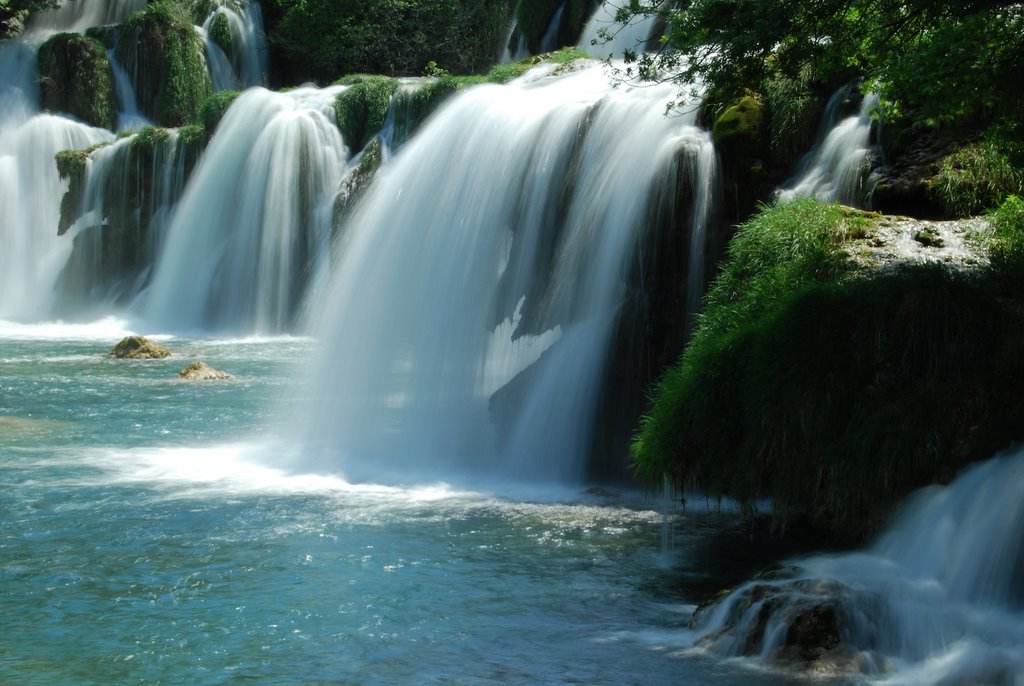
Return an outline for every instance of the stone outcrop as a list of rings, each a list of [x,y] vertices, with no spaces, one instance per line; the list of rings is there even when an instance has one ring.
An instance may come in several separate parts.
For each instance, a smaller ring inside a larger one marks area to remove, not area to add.
[[[869,667],[864,657],[843,639],[849,631],[850,607],[856,606],[862,614],[867,606],[855,591],[835,581],[810,579],[777,580],[764,577],[729,593],[724,592],[711,601],[700,606],[691,620],[691,627],[705,633],[697,642],[708,650],[728,656],[760,657],[770,663],[821,673],[855,673],[865,671]]]
[[[171,356],[170,351],[156,343],[141,336],[128,336],[123,339],[108,353],[109,357],[121,359],[161,359]]]
[[[904,216],[863,213],[874,220],[863,236],[855,238],[846,243],[844,249],[860,270],[890,272],[903,266],[932,263],[942,264],[959,269],[983,268],[989,263],[984,239],[992,230],[988,221],[983,217],[944,221],[923,220]]]
[[[195,381],[210,380],[228,380],[233,378],[230,374],[211,368],[205,362],[198,361],[193,363],[178,373],[178,378],[185,380]]]

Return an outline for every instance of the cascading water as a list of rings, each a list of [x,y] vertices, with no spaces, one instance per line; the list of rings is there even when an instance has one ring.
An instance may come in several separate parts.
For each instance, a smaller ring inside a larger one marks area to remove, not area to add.
[[[577,482],[582,476],[611,336],[649,216],[652,197],[664,186],[675,190],[674,162],[699,167],[714,153],[708,135],[688,121],[663,117],[663,103],[676,93],[669,88],[613,89],[599,63],[563,75],[471,89],[438,112],[377,176],[344,233],[328,294],[317,308],[326,314],[316,329],[326,351],[315,367],[305,453],[318,469],[340,470],[348,479],[409,479],[467,472],[532,480]],[[699,199],[714,179],[704,176],[693,183]]]
[[[796,177],[782,187],[779,194],[783,200],[799,196],[813,197],[826,202],[836,202],[859,207],[867,206],[873,187],[870,175],[872,162],[877,162],[877,146],[872,143],[876,123],[873,114],[879,103],[879,96],[875,94],[865,95],[856,114],[848,116],[844,115],[844,106],[851,97],[851,87],[843,87],[832,96],[826,106],[821,129],[816,144],[800,163]]]
[[[257,2],[231,3],[222,2],[212,11],[203,24],[201,33],[206,48],[207,60],[213,83],[214,90],[242,89],[266,84],[267,64],[267,49],[261,9]],[[227,51],[213,39],[212,35],[218,22],[225,28],[230,45]]]
[[[649,14],[633,17],[631,21],[624,25],[616,22],[615,16],[620,6],[620,2],[603,2],[587,23],[578,42],[578,48],[600,58],[611,57],[622,57],[626,51],[640,53],[646,51],[648,43],[654,36],[658,20],[658,14]]]
[[[195,147],[183,142],[177,130],[171,129],[158,136],[152,132],[145,139],[137,133],[91,152],[87,159],[79,205],[73,216],[62,216],[61,226],[74,241],[74,249],[58,283],[60,311],[79,318],[93,309],[105,314],[116,306],[125,307],[144,287],[156,255],[161,252],[168,222],[184,189],[187,172],[195,162]]]
[[[0,147],[0,243],[5,247],[0,253],[0,317],[31,318],[45,315],[53,301],[52,285],[70,251],[69,244],[58,237],[59,200],[63,187],[53,160],[56,153],[69,148],[85,148],[114,138],[113,134],[63,117],[39,113],[39,95],[35,80],[35,47],[12,40],[0,45]]]
[[[171,223],[143,311],[153,323],[176,330],[211,329],[272,333],[289,330],[316,262],[328,255],[334,194],[345,167],[347,150],[333,120],[333,101],[343,86],[324,89],[302,88],[279,94],[255,87],[242,94],[225,115],[193,175]]]
[[[812,618],[835,617],[838,630],[832,652],[841,656],[840,664],[881,675],[887,684],[1002,684],[1017,686],[1024,682],[1024,506],[1024,449],[970,468],[947,487],[927,489],[913,498],[897,521],[864,552],[814,557],[793,562],[792,574],[752,581],[739,588],[699,620],[697,643],[717,653],[730,656],[752,653],[764,662],[784,657],[788,646]]]
[[[82,32],[91,27],[117,23],[121,21],[133,12],[145,9],[146,0],[63,0],[57,9],[34,14],[29,21],[25,37],[31,40],[46,36],[59,31]]]

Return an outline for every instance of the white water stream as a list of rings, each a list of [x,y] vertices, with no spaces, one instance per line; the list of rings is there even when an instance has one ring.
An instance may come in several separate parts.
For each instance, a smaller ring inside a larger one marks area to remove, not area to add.
[[[379,175],[344,234],[331,288],[319,308],[318,338],[330,342],[314,370],[314,398],[306,431],[319,469],[339,470],[351,479],[408,479],[420,475],[475,472],[544,481],[577,481],[581,478],[610,337],[650,212],[649,198],[665,183],[674,188],[675,176],[668,173],[679,154],[696,169],[714,154],[707,134],[685,120],[662,117],[663,103],[673,89],[612,89],[600,64],[565,75],[472,89],[441,110]],[[488,407],[495,389],[510,385],[502,408]],[[699,180],[693,206],[700,207],[713,176]]]

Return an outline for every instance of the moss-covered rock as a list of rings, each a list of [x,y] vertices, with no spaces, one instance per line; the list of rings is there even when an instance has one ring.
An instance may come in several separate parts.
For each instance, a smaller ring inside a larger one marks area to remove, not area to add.
[[[392,96],[398,88],[398,81],[389,77],[371,76],[346,77],[342,82],[351,83],[350,87],[338,95],[334,105],[338,127],[347,146],[354,152],[361,150],[372,137],[383,127],[391,101]]]
[[[679,481],[746,502],[770,496],[780,517],[804,516],[840,538],[855,539],[870,533],[889,513],[889,509],[911,491],[926,484],[947,481],[968,462],[986,458],[1024,436],[1019,419],[1024,409],[1018,390],[1024,379],[1024,298],[999,267],[974,267],[970,273],[936,264],[870,272],[854,271],[844,252],[845,236],[865,234],[859,223],[872,220],[801,201],[794,205],[772,208],[742,227],[731,245],[729,258],[709,293],[699,327],[678,365],[664,375],[633,451],[639,471],[658,481],[667,473]]]
[[[716,145],[733,148],[742,148],[755,156],[764,148],[764,105],[761,97],[753,93],[749,93],[730,105],[715,120],[712,131]]]
[[[92,38],[78,34],[62,33],[52,37],[41,46],[38,55],[40,92],[43,107],[48,110],[66,112],[96,126],[112,129],[116,126],[117,104],[111,67],[103,45]]]
[[[484,76],[459,77],[446,75],[441,77],[429,78],[416,83],[404,85],[395,91],[393,105],[395,113],[395,137],[397,142],[403,142],[412,136],[433,112],[437,110],[444,102],[462,89],[488,82]]]
[[[357,163],[346,175],[342,181],[335,197],[333,226],[336,231],[342,224],[344,219],[362,196],[382,163],[383,155],[382,147],[379,138],[374,138],[364,147]]]
[[[194,121],[203,103],[212,93],[212,84],[206,68],[203,45],[193,25],[191,16],[185,8],[170,0],[160,0],[147,6],[146,10],[134,14],[120,26],[120,40],[117,50],[118,59],[135,78],[135,88],[141,111],[164,126],[180,126]]]
[[[170,351],[158,344],[144,337],[132,335],[124,338],[112,348],[107,357],[122,359],[161,359],[171,356]]]
[[[219,12],[214,18],[209,27],[208,32],[208,36],[212,42],[223,50],[226,55],[230,57],[234,52],[234,42],[229,19],[224,12]]]
[[[79,226],[74,239],[72,253],[58,280],[57,287],[66,312],[74,312],[100,293],[106,302],[114,295],[130,295],[123,291],[124,284],[143,284],[155,259],[156,242],[152,226],[167,217],[164,209],[176,203],[206,143],[203,127],[196,125],[173,130],[149,127],[107,146],[58,153],[56,163],[61,177],[68,180],[68,189],[62,199],[58,230],[62,233],[84,216],[95,218],[93,223]],[[89,185],[89,208],[83,207],[83,192]],[[98,163],[90,166],[90,158]]]
[[[224,115],[240,94],[240,91],[230,90],[216,92],[205,100],[200,109],[198,119],[203,128],[206,139],[211,138]]]
[[[82,150],[67,150],[58,152],[55,157],[59,178],[68,182],[68,188],[61,200],[60,216],[58,224],[58,235],[64,235],[80,213],[86,180],[86,170],[88,157],[93,151],[110,144],[104,143],[97,146]]]

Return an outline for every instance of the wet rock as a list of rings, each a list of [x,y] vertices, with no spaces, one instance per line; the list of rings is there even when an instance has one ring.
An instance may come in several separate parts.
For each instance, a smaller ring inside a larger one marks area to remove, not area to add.
[[[764,582],[754,581],[731,592],[724,592],[698,607],[691,621],[691,627],[704,633],[697,643],[710,651],[729,657],[745,656],[762,658],[769,662],[792,668],[823,673],[854,673],[866,670],[863,655],[843,641],[844,626],[848,621],[846,607],[853,595],[851,589],[833,580],[797,579],[772,582],[773,573]],[[783,577],[791,573],[788,568],[777,571]]]
[[[178,373],[178,378],[186,380],[228,380],[233,378],[230,374],[212,368],[203,362],[198,361],[193,363]]]
[[[170,356],[170,351],[156,343],[141,336],[128,336],[123,339],[108,353],[109,357],[121,359],[161,359]]]
[[[982,217],[945,221],[920,220],[898,215],[876,215],[871,226],[863,235],[848,241],[844,249],[858,268],[868,271],[884,271],[896,269],[903,265],[930,263],[940,263],[959,269],[972,269],[986,266],[988,262],[985,238],[992,230],[988,221]]]

